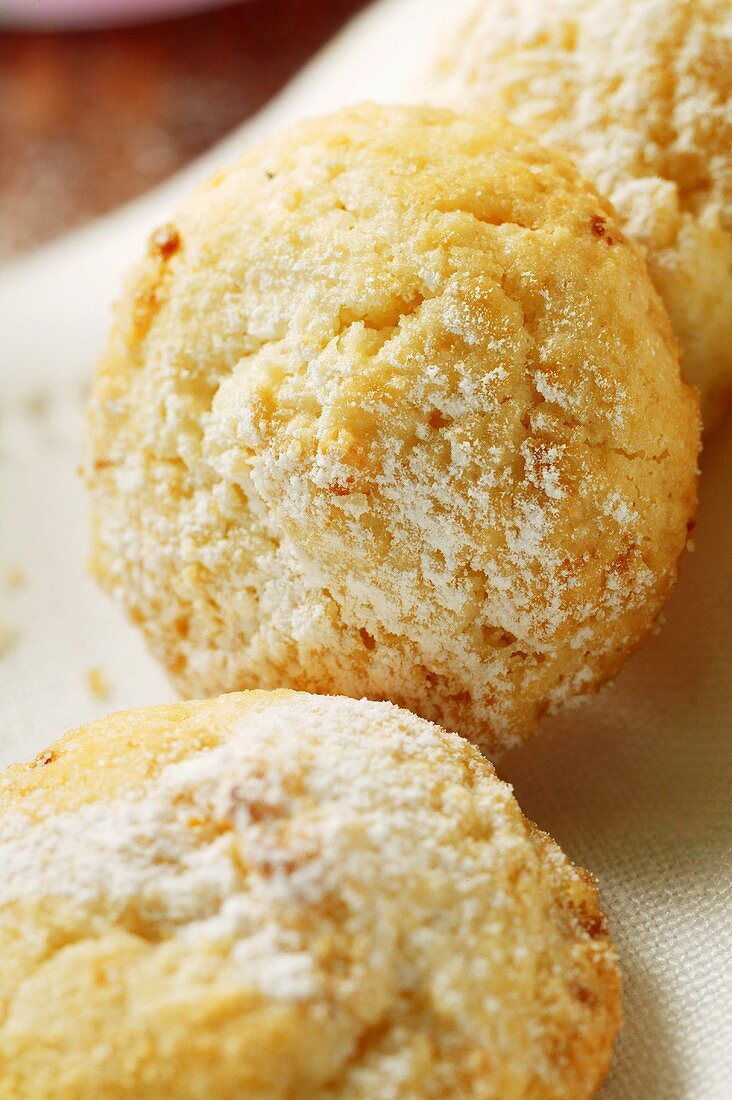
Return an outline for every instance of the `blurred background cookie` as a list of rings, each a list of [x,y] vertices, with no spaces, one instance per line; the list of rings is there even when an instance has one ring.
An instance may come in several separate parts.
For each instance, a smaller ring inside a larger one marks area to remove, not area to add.
[[[93,500],[93,569],[104,585],[122,600],[183,692],[193,696],[248,687],[286,687],[393,700],[496,751],[530,734],[542,712],[591,689],[610,675],[650,628],[673,579],[694,507],[698,426],[695,395],[681,382],[671,329],[637,251],[626,243],[607,204],[566,160],[503,122],[430,109],[364,106],[297,127],[254,150],[204,188],[158,233],[128,286],[91,395],[86,473]]]
[[[546,143],[570,153],[587,176],[612,200],[625,233],[642,248],[683,350],[682,370],[702,392],[705,427],[720,418],[732,395],[732,6],[725,0],[565,0],[481,0],[434,68],[432,83],[433,98],[466,108],[505,112],[514,122],[529,127]]]
[[[28,765],[10,768],[0,780],[0,950],[0,1093],[16,1100],[80,1100],[84,1097],[184,1100],[197,1098],[388,1097],[581,1100],[593,1093],[607,1066],[620,1015],[618,969],[592,878],[572,865],[549,837],[532,827],[486,761],[462,740],[391,705],[281,692],[248,694],[118,714],[67,735]]]

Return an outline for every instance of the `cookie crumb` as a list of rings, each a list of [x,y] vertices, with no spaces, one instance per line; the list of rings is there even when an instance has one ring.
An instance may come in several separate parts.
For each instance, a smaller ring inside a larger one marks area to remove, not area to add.
[[[157,254],[164,259],[168,259],[176,253],[181,247],[181,241],[180,236],[175,226],[169,224],[161,227],[153,233],[150,239],[150,249],[153,254]]]
[[[96,699],[103,700],[107,699],[111,693],[110,685],[103,670],[99,667],[95,667],[88,670],[87,675],[87,685],[90,692]]]
[[[31,761],[30,767],[44,766],[53,762],[56,758],[56,753],[52,750],[47,750],[42,752]]]
[[[26,574],[20,565],[15,565],[8,568],[6,572],[6,586],[10,589],[17,589],[23,586],[26,581]]]
[[[26,410],[29,416],[40,421],[46,419],[49,413],[51,404],[51,397],[49,393],[45,391],[40,390],[31,394],[28,398],[26,404]]]
[[[9,623],[0,617],[0,657],[4,656],[13,646],[17,641],[20,633]]]

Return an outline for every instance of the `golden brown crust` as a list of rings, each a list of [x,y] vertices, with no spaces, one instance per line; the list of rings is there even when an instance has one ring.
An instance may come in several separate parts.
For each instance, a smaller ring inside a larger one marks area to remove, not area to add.
[[[477,751],[458,738],[388,704],[279,692],[255,693],[121,714],[69,734],[29,765],[8,769],[0,780],[0,1095],[19,1100],[160,1100],[284,1100],[288,1097],[429,1100],[453,1096],[486,1100],[586,1100],[606,1071],[620,1018],[618,967],[592,877],[574,867],[551,839],[524,820],[510,792]]]
[[[694,508],[698,427],[694,395],[680,380],[674,337],[638,252],[625,241],[609,206],[569,163],[502,122],[429,109],[366,106],[305,124],[253,151],[197,194],[175,219],[176,251],[164,256],[156,244],[131,281],[95,382],[90,408],[87,478],[93,497],[94,569],[104,585],[122,600],[184,692],[197,695],[238,688],[283,686],[393,700],[496,751],[532,732],[542,712],[601,684],[648,631],[672,583]]]

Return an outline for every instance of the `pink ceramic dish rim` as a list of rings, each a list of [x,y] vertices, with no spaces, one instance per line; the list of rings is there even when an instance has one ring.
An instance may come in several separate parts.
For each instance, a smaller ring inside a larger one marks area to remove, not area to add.
[[[188,14],[200,10],[222,6],[234,0],[0,0],[0,28],[31,29],[72,29],[97,28],[112,25],[126,25]]]

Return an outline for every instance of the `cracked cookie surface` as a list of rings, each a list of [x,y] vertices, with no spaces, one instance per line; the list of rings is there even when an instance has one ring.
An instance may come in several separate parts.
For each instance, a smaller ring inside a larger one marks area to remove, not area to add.
[[[625,241],[610,208],[568,162],[502,121],[425,108],[364,106],[300,126],[252,151],[199,192],[151,242],[150,252],[130,281],[91,395],[86,473],[93,499],[94,568],[105,587],[122,599],[183,692],[196,695],[241,688],[281,686],[393,700],[496,751],[530,734],[542,712],[598,686],[650,629],[674,577],[694,507],[698,427],[695,397],[680,380],[675,340],[639,253]]]
[[[477,751],[459,738],[389,704],[284,692],[258,692],[118,714],[67,735],[32,762],[0,774],[0,1095],[17,1100],[243,1100],[375,1100],[469,1100],[582,1100],[592,1094],[607,1067],[620,1014],[617,964],[593,880],[523,817],[512,794]]]

